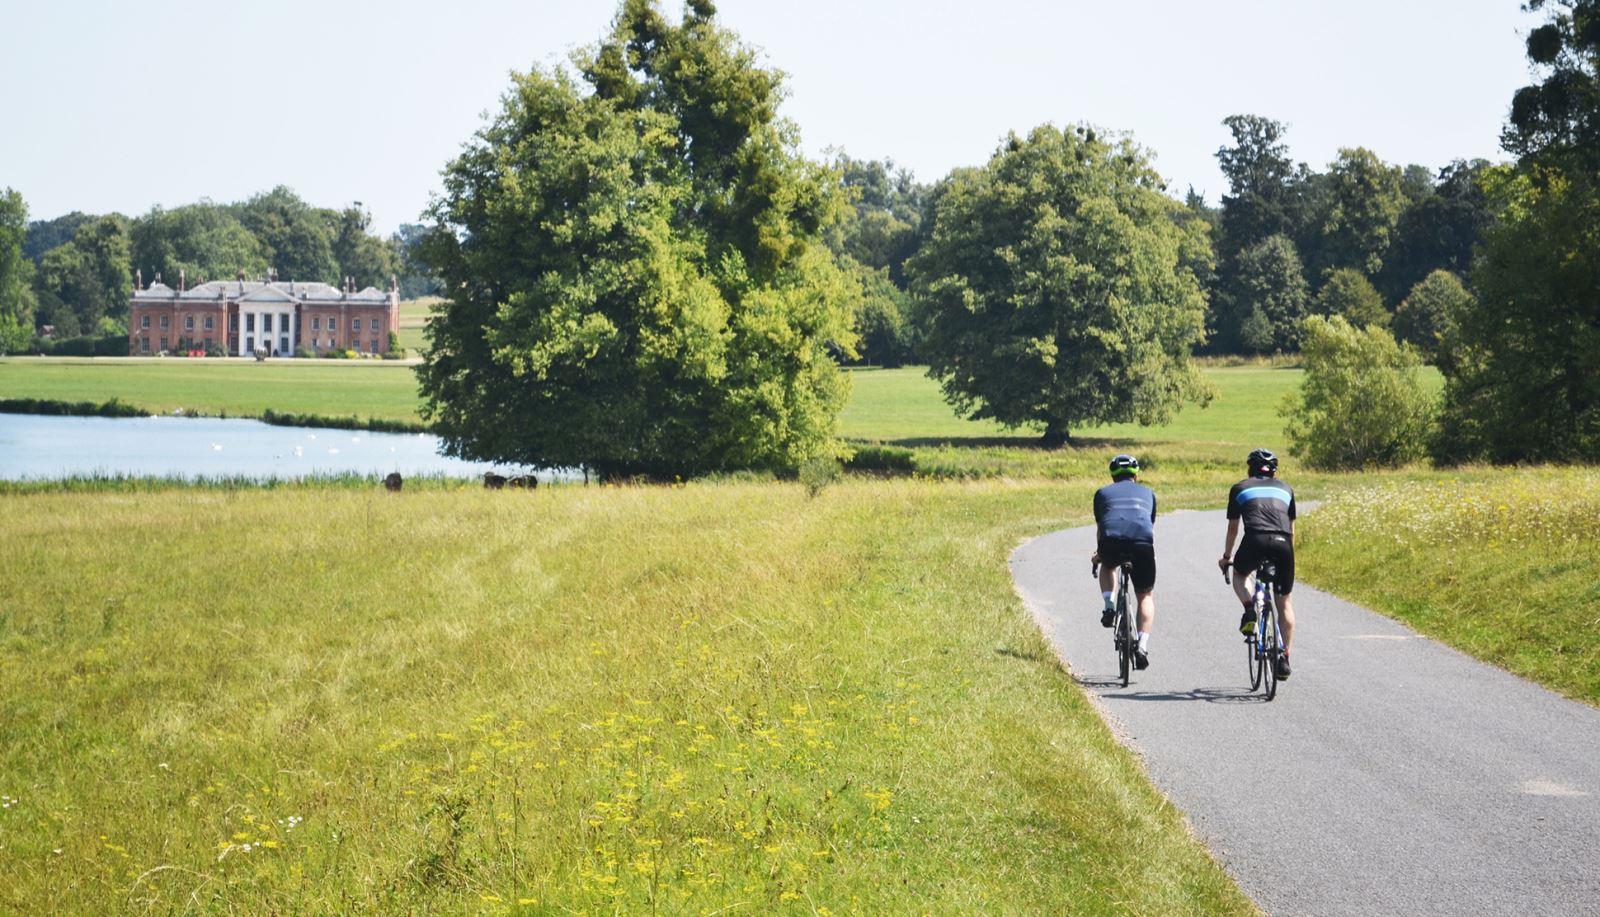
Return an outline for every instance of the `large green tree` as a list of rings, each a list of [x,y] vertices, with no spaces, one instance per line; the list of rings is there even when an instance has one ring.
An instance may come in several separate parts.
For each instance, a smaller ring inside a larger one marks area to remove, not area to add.
[[[1227,299],[1228,311],[1232,324],[1226,332],[1235,335],[1245,349],[1255,352],[1292,352],[1298,349],[1300,324],[1307,311],[1310,299],[1301,263],[1293,243],[1288,237],[1280,234],[1272,236],[1239,254]]]
[[[940,380],[947,399],[967,417],[992,419],[1008,426],[1040,425],[1047,443],[1064,442],[1073,426],[1126,421],[1161,423],[1184,401],[1202,400],[1208,392],[1189,358],[1190,349],[1204,334],[1205,298],[1190,265],[1209,244],[1202,223],[1174,221],[1173,205],[1145,153],[1129,140],[1106,140],[1087,127],[1057,128],[1042,125],[1024,138],[1012,134],[984,168],[955,171],[933,197],[928,239],[907,265],[924,320],[931,375]]]
[[[1370,277],[1381,269],[1396,226],[1407,205],[1400,168],[1386,163],[1365,147],[1341,149],[1328,171],[1326,208],[1322,215],[1323,244],[1319,261],[1313,270],[1329,271],[1339,268],[1353,268]]]
[[[1529,1],[1528,9],[1548,11],[1547,21],[1527,36],[1528,56],[1542,80],[1515,93],[1502,143],[1520,158],[1514,168],[1490,169],[1483,182],[1500,218],[1485,234],[1473,280],[1478,302],[1461,317],[1458,346],[1446,374],[1445,405],[1439,451],[1442,458],[1505,461],[1600,461],[1600,207],[1600,0]]]
[[[1333,271],[1317,294],[1313,303],[1313,311],[1322,316],[1340,316],[1356,327],[1376,326],[1388,327],[1391,317],[1379,292],[1361,271],[1351,268],[1340,268]]]
[[[1386,329],[1374,325],[1359,329],[1338,315],[1328,318],[1313,316],[1305,320],[1301,334],[1305,373],[1300,388],[1285,397],[1281,412],[1286,420],[1285,432],[1292,453],[1303,458],[1309,467],[1352,470],[1403,464],[1423,457],[1427,447],[1427,432],[1436,405],[1423,390],[1419,381],[1420,359],[1412,349],[1398,344]]]
[[[28,225],[26,204],[20,193],[8,187],[0,195],[0,353],[15,352],[28,346],[34,331],[34,296],[31,285],[33,264],[24,254]]]
[[[322,214],[285,186],[278,186],[270,191],[258,194],[233,208],[235,216],[256,237],[269,264],[282,280],[315,281],[338,284],[341,278],[340,267],[334,256],[333,246],[335,229]]]
[[[1216,154],[1220,168],[1229,184],[1229,192],[1222,197],[1220,255],[1225,269],[1235,255],[1275,235],[1294,236],[1303,220],[1303,185],[1306,178],[1305,168],[1294,163],[1283,140],[1287,128],[1281,122],[1255,115],[1234,115],[1223,119],[1233,138],[1233,145],[1219,148]]]
[[[204,201],[168,210],[157,207],[132,223],[131,238],[133,264],[148,285],[159,274],[164,283],[176,289],[182,272],[191,286],[203,280],[232,280],[240,270],[252,278],[262,276],[270,266],[258,240],[233,214],[231,208]]]
[[[1417,283],[1397,308],[1394,320],[1394,332],[1397,339],[1413,346],[1427,359],[1448,367],[1457,338],[1460,318],[1473,306],[1473,296],[1455,275],[1446,270],[1436,270]]]
[[[350,278],[355,288],[360,289],[370,286],[386,290],[390,277],[398,274],[400,267],[398,246],[367,232],[372,218],[359,201],[339,211],[322,211],[332,230],[332,253],[341,276]]]
[[[127,220],[120,215],[114,214],[96,218],[79,225],[71,241],[45,252],[36,275],[35,283],[41,308],[56,327],[58,336],[126,332],[125,320],[133,280],[130,269],[130,242]]]
[[[425,412],[454,455],[542,466],[582,466],[606,475],[673,475],[742,468],[780,468],[839,451],[833,428],[848,386],[829,354],[830,345],[850,346],[850,286],[819,236],[840,211],[837,176],[801,158],[795,129],[777,116],[781,74],[758,66],[758,54],[717,23],[711,3],[693,0],[675,26],[648,0],[626,0],[607,39],[576,56],[577,73],[555,68],[516,75],[500,111],[447,169],[423,256],[442,276],[449,299],[429,325],[429,346],[419,373]]]

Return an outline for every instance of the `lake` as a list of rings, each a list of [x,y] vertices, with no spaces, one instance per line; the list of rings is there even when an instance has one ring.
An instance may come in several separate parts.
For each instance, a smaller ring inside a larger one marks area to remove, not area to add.
[[[366,431],[273,426],[255,420],[181,417],[117,418],[41,416],[0,413],[0,480],[38,480],[97,474],[180,478],[237,477],[290,479],[333,474],[385,475],[397,471],[404,476],[433,475],[478,479],[487,471],[510,475],[526,473],[523,468],[463,460],[439,454],[439,438],[428,434],[375,433]],[[582,476],[568,472],[539,472],[540,483]]]

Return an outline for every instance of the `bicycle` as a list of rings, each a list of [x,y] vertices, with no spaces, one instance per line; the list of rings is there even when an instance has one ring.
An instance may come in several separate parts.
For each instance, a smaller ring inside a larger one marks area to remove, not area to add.
[[[1137,647],[1137,640],[1133,630],[1135,613],[1133,604],[1132,571],[1132,561],[1124,561],[1117,566],[1117,585],[1112,632],[1114,648],[1118,655],[1119,675],[1123,687],[1130,685],[1130,673],[1134,666],[1134,654]],[[1098,578],[1100,564],[1097,559],[1091,563],[1091,575]]]
[[[1275,593],[1276,567],[1271,561],[1263,561],[1257,571],[1253,600],[1257,624],[1255,632],[1244,636],[1251,690],[1263,689],[1267,701],[1274,700],[1278,686],[1277,663],[1283,653],[1280,625]],[[1225,571],[1224,576],[1225,582],[1231,582],[1231,576]]]

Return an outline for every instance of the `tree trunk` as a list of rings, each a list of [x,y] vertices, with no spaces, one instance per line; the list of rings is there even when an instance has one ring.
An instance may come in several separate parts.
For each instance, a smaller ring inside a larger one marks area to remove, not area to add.
[[[1057,448],[1070,443],[1070,434],[1066,427],[1052,420],[1047,426],[1042,438],[1042,445],[1047,448]]]

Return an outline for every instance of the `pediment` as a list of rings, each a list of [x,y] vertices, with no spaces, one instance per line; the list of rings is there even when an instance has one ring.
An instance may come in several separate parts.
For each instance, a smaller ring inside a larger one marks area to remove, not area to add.
[[[297,298],[270,287],[266,287],[246,294],[237,300],[241,303],[264,304],[268,303],[285,304],[298,302]]]

